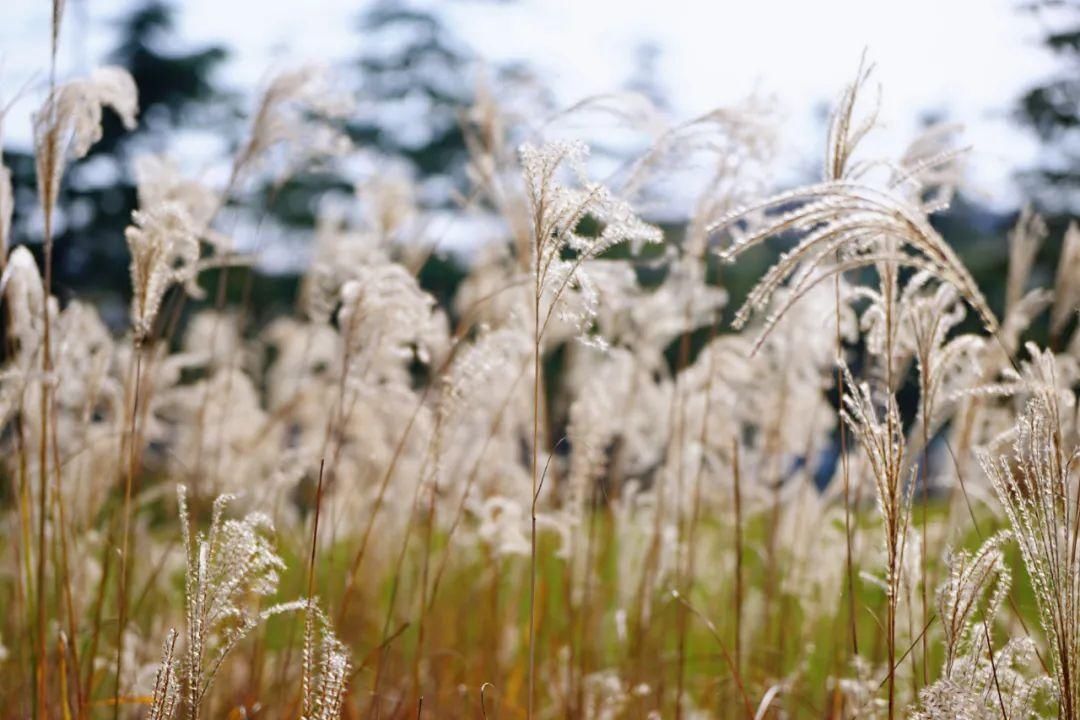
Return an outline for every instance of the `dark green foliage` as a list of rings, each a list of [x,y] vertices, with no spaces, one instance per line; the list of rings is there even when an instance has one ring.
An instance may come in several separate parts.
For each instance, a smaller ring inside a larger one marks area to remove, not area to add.
[[[1018,101],[1017,117],[1033,129],[1044,143],[1053,148],[1052,158],[1043,165],[1023,174],[1022,179],[1029,191],[1044,209],[1066,211],[1080,206],[1080,152],[1076,143],[1080,138],[1080,5],[1045,1],[1030,9],[1037,13],[1046,6],[1071,14],[1071,25],[1065,29],[1047,33],[1043,40],[1044,45],[1063,61],[1062,70],[1028,90]]]

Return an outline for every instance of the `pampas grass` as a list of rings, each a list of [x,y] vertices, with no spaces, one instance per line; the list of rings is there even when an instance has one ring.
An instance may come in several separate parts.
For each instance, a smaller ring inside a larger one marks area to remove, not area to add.
[[[382,717],[1036,718],[1080,716],[1076,398],[1080,353],[1074,323],[1079,233],[1069,226],[1052,288],[1031,287],[1039,244],[1057,241],[1029,210],[1010,237],[1006,301],[1000,318],[931,216],[946,207],[961,179],[957,128],[933,126],[891,158],[866,157],[861,142],[877,124],[866,63],[841,94],[827,132],[822,180],[766,197],[776,122],[756,99],[679,122],[632,93],[595,96],[562,111],[539,106],[524,116],[499,104],[511,88],[485,86],[461,119],[470,155],[461,213],[485,214],[501,238],[479,249],[452,298],[439,300],[419,271],[439,243],[414,180],[396,171],[352,178],[353,145],[343,130],[353,107],[321,67],[287,71],[268,82],[220,187],[187,177],[164,155],[135,160],[139,207],[126,231],[132,288],[128,329],[114,336],[89,304],[52,295],[52,225],[66,166],[100,138],[103,111],[134,124],[138,105],[131,79],[115,68],[51,86],[34,126],[44,235],[41,265],[25,246],[10,247],[10,174],[0,171],[0,282],[5,334],[0,380],[0,551],[0,715],[37,718]],[[356,212],[320,214],[295,313],[261,326],[224,302],[226,270],[249,263],[222,227],[222,209],[253,213],[251,187],[281,184],[311,166],[331,167],[356,181]],[[569,138],[572,121],[586,117],[641,136],[644,148],[600,182],[586,144]],[[732,271],[786,243],[727,324]],[[690,202],[685,237],[659,227],[649,206],[674,187]],[[1032,324],[1047,323],[1049,348],[1030,343]],[[209,268],[221,270],[213,299],[201,284]]]

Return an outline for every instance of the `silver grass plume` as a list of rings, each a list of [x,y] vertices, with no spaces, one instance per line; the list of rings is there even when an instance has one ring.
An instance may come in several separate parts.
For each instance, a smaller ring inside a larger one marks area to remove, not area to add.
[[[1005,562],[1002,547],[1011,537],[1007,531],[991,537],[974,553],[964,550],[948,552],[945,559],[950,573],[937,590],[937,609],[943,631],[945,647],[944,676],[950,676],[955,662],[962,651],[982,639],[976,637],[975,615],[981,611],[983,621],[991,622],[1007,596],[1011,581],[1011,574]]]
[[[202,293],[195,281],[198,273],[200,248],[197,229],[183,206],[173,202],[164,202],[133,213],[134,224],[125,229],[125,236],[132,258],[130,268],[133,292],[131,318],[136,340],[141,342],[149,336],[165,293],[173,283],[182,284],[190,295],[198,298]]]
[[[890,387],[885,387],[885,420],[879,419],[876,404],[866,383],[857,386],[844,365],[846,391],[841,415],[862,446],[869,464],[875,487],[878,508],[883,521],[886,556],[885,579],[887,614],[885,625],[887,649],[885,657],[888,664],[888,716],[893,717],[895,702],[895,673],[897,612],[904,576],[911,580],[911,563],[905,563],[905,551],[909,530],[914,482],[905,482],[907,477],[914,478],[914,471],[907,474],[905,464],[905,440],[898,408]]]
[[[390,373],[400,376],[406,363],[414,357],[429,364],[443,352],[446,332],[434,298],[420,287],[416,278],[401,265],[393,262],[357,267],[352,278],[340,287],[341,307],[338,313],[338,321],[346,349],[347,365],[344,372],[351,377],[360,378],[370,373]]]
[[[1006,314],[1010,311],[1021,301],[1032,271],[1036,256],[1048,233],[1046,224],[1042,217],[1034,212],[1030,206],[1024,207],[1016,224],[1008,235],[1009,255],[1008,271],[1006,283]]]
[[[1080,226],[1073,220],[1065,233],[1054,285],[1054,299],[1050,321],[1050,337],[1060,336],[1071,316],[1075,315],[1080,305]],[[2,207],[0,207],[0,220],[2,220]]]
[[[1035,654],[1035,644],[1028,638],[1010,639],[996,652],[991,644],[992,628],[1010,589],[1011,575],[1004,554],[1004,546],[1012,537],[1007,530],[990,538],[974,553],[964,550],[947,553],[945,560],[949,573],[937,592],[937,610],[944,632],[945,654],[941,678],[922,690],[912,717],[921,720],[943,720],[957,718],[982,718],[998,720],[1041,718],[1038,710],[1052,694],[1054,688],[1048,677],[1040,673],[1029,673]]]
[[[277,161],[273,172],[275,183],[284,182],[297,168],[313,161],[344,155],[353,147],[347,134],[335,126],[337,122],[348,114],[352,107],[352,101],[340,92],[335,92],[326,68],[318,65],[308,65],[284,72],[275,77],[260,98],[248,138],[234,162],[230,184],[260,166]]]
[[[39,269],[31,251],[24,245],[13,248],[0,280],[0,292],[8,306],[10,324],[7,333],[15,342],[16,362],[28,371],[30,358],[37,356],[42,341],[44,317],[47,310],[45,291]]]
[[[227,250],[230,243],[228,238],[212,230],[210,226],[220,209],[222,197],[199,181],[184,176],[174,162],[168,157],[156,155],[143,155],[135,159],[134,166],[139,208],[147,209],[173,203],[182,207],[189,217],[191,226],[196,235],[219,251]]]
[[[177,488],[182,537],[186,561],[185,594],[186,647],[181,666],[184,678],[186,711],[189,720],[198,720],[202,703],[227,655],[260,621],[277,614],[307,607],[304,601],[276,605],[260,610],[249,607],[251,597],[268,596],[275,592],[284,563],[273,550],[268,536],[272,529],[271,519],[260,513],[251,513],[239,520],[225,518],[225,510],[232,496],[220,495],[213,504],[211,524],[208,533],[192,535],[184,485]]]
[[[538,308],[538,335],[542,336],[549,320],[563,309],[562,301],[568,290],[578,290],[585,300],[572,315],[564,314],[559,316],[584,332],[596,313],[596,290],[588,280],[587,263],[616,244],[628,241],[634,251],[643,243],[658,243],[663,240],[659,229],[639,219],[627,203],[615,196],[601,184],[587,180],[584,165],[588,152],[587,147],[581,142],[552,142],[539,147],[526,144],[520,148],[521,167],[532,221],[533,253],[531,260]],[[598,235],[590,236],[579,233],[579,224],[588,216],[595,217],[603,226]],[[574,184],[565,183],[559,176],[569,170]],[[568,252],[573,254],[572,260],[565,257]]]
[[[989,650],[984,638],[980,637],[978,648],[961,658],[950,676],[939,679],[922,690],[917,707],[911,709],[909,717],[916,720],[1039,720],[1048,716],[1042,712],[1054,695],[1053,683],[1044,675],[1029,672],[1036,659],[1036,645],[1028,638],[1015,638],[1008,641],[997,651]],[[984,632],[984,627],[980,624],[976,632]]]
[[[124,68],[108,66],[94,70],[89,77],[69,82],[54,89],[33,119],[36,163],[41,205],[46,215],[50,214],[56,202],[59,182],[68,158],[82,158],[102,136],[102,107],[109,106],[118,114],[125,128],[134,129],[138,110],[137,89],[132,76]]]
[[[925,282],[929,277],[920,273],[906,283],[900,294],[899,304],[898,354],[913,357],[918,373],[920,406],[908,440],[921,451],[923,443],[933,437],[955,407],[958,394],[972,385],[984,371],[980,360],[987,343],[983,337],[970,333],[950,334],[965,320],[966,310],[953,287],[943,284],[928,286]],[[913,447],[909,461],[918,454]]]
[[[305,636],[303,655],[302,698],[302,720],[336,720],[341,716],[350,667],[349,655],[345,647],[335,636],[328,620],[313,597],[306,603]]]
[[[1003,506],[1018,543],[1037,603],[1042,627],[1049,640],[1051,661],[1061,717],[1073,719],[1080,716],[1080,485],[1076,481],[1073,463],[1080,455],[1074,445],[1066,447],[1063,413],[1075,412],[1072,393],[1063,396],[1054,386],[1037,385],[1016,425],[1012,456],[979,452],[979,459]]]
[[[901,421],[895,397],[890,393],[885,396],[885,419],[880,418],[868,383],[856,383],[845,368],[845,383],[849,390],[845,395],[842,417],[855,435],[866,453],[875,487],[877,504],[884,523],[887,571],[886,584],[890,597],[894,598],[900,585],[900,574],[903,564],[903,543],[909,523],[911,496],[911,484],[905,482],[905,445]]]
[[[147,716],[148,720],[170,720],[174,715],[179,701],[180,691],[176,670],[176,663],[174,659],[175,647],[178,633],[171,628],[163,645],[161,662],[156,673],[149,712]]]
[[[954,251],[928,222],[926,213],[940,204],[924,205],[920,193],[939,179],[941,168],[955,160],[956,152],[920,153],[896,167],[884,183],[876,186],[866,178],[870,170],[887,163],[852,162],[857,143],[874,127],[874,114],[856,124],[853,114],[855,100],[868,73],[861,71],[857,80],[845,92],[830,127],[825,180],[736,209],[708,226],[711,233],[763,215],[765,219],[736,237],[720,257],[729,262],[766,239],[789,232],[799,233],[802,239],[773,265],[753,288],[733,321],[736,328],[744,327],[754,313],[766,310],[779,289],[788,281],[789,295],[765,320],[762,337],[770,333],[782,316],[813,286],[832,275],[869,266],[907,267],[927,272],[958,290],[992,333],[999,325],[975,282]]]

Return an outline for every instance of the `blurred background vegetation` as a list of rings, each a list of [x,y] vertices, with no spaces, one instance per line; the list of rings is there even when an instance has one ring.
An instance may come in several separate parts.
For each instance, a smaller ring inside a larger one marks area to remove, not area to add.
[[[234,147],[241,142],[247,112],[244,98],[221,86],[219,69],[232,51],[223,45],[194,46],[177,40],[176,21],[183,5],[156,0],[137,1],[124,16],[116,18],[119,41],[102,61],[127,67],[139,86],[140,124],[134,132],[125,131],[116,117],[107,113],[103,138],[64,178],[55,255],[54,288],[62,302],[75,295],[98,303],[107,322],[118,330],[124,328],[129,287],[127,249],[122,235],[137,201],[131,161],[139,153],[161,149],[175,132],[193,129],[210,132]],[[468,187],[464,171],[468,150],[459,122],[475,91],[471,52],[439,15],[399,0],[379,0],[356,17],[357,54],[345,67],[351,85],[377,113],[367,113],[347,127],[355,143],[400,161],[417,183],[421,207],[451,209]],[[1052,2],[1016,6],[1015,13],[1036,13],[1049,5],[1071,11],[1069,26],[1049,30],[1041,42],[1062,60],[1060,74],[1032,79],[1031,88],[1014,102],[1013,117],[1043,144],[1045,164],[1023,169],[1016,179],[1023,192],[1019,204],[1029,203],[1045,217],[1050,233],[1037,261],[1035,280],[1052,277],[1063,231],[1080,206],[1080,6]],[[1005,237],[1022,208],[1002,212],[961,191],[948,210],[933,220],[964,259],[997,309],[1003,302],[1007,248]],[[264,185],[232,208],[248,232],[286,234],[315,226],[320,200],[329,190],[350,195],[353,183],[337,173],[325,169],[296,176],[280,187]],[[226,302],[236,302],[247,294],[255,321],[292,310],[299,267],[279,264],[228,276]],[[40,222],[37,212],[34,163],[30,150],[8,144],[3,156],[16,188],[13,240],[40,250]],[[422,284],[442,301],[450,297],[463,273],[459,255],[435,252],[420,272]],[[643,44],[627,87],[663,103],[663,90],[655,76],[656,47]],[[759,269],[746,262],[723,276],[735,302]],[[486,69],[499,77],[530,80],[529,68],[513,64]],[[679,222],[666,222],[669,239],[681,236]],[[203,287],[218,287],[214,277],[203,279]]]

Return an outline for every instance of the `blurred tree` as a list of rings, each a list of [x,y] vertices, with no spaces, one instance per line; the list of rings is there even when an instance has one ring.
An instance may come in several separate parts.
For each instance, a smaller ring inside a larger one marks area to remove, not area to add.
[[[1030,126],[1051,151],[1042,166],[1022,174],[1021,179],[1029,193],[1042,210],[1050,212],[1075,212],[1080,205],[1080,3],[1057,0],[1044,0],[1025,6],[1026,11],[1053,15],[1055,28],[1045,35],[1042,43],[1064,62],[1059,72],[1026,92],[1020,99],[1017,113],[1022,122]]]
[[[402,161],[420,187],[419,203],[429,207],[446,207],[454,203],[455,193],[465,190],[466,143],[458,115],[473,103],[472,62],[469,51],[453,36],[437,13],[418,7],[407,0],[377,0],[359,16],[358,28],[363,52],[350,65],[360,104],[358,112],[346,129],[358,147],[373,150],[392,161]],[[305,230],[314,226],[320,200],[329,192],[347,195],[353,189],[346,179],[324,168],[295,175],[276,188],[268,183],[258,190],[254,205],[266,208],[273,220],[286,228]],[[422,285],[447,303],[465,270],[454,257],[431,254],[419,274]]]
[[[62,299],[76,291],[82,296],[93,295],[118,307],[129,286],[128,257],[123,231],[137,202],[130,159],[139,152],[165,150],[166,141],[181,127],[222,126],[222,115],[231,113],[228,97],[216,89],[212,81],[213,70],[226,58],[226,51],[218,45],[184,53],[165,49],[174,46],[174,8],[161,0],[141,2],[119,22],[120,44],[106,57],[106,63],[124,66],[132,75],[138,87],[140,108],[139,126],[132,132],[125,131],[116,115],[106,111],[101,139],[85,158],[73,164],[65,175],[58,207],[54,261],[54,290]],[[12,172],[16,196],[14,240],[40,249],[41,233],[33,155],[29,151],[5,149],[3,159]],[[124,321],[107,315],[108,320]]]
[[[401,0],[378,0],[360,17],[360,26],[366,50],[358,59],[361,95],[373,110],[352,128],[357,139],[369,141],[388,153],[409,159],[421,177],[438,175],[453,176],[460,173],[466,156],[465,141],[460,127],[458,113],[473,102],[469,54],[446,28],[439,16]]]
[[[378,0],[358,18],[363,51],[348,68],[360,101],[358,112],[346,128],[358,147],[374,150],[391,159],[403,160],[425,192],[421,201],[429,205],[448,205],[452,200],[451,188],[463,189],[466,146],[457,115],[472,102],[472,89],[469,79],[470,57],[446,29],[438,15],[401,0]],[[302,230],[314,226],[320,200],[329,192],[350,193],[352,185],[327,167],[294,175],[278,187],[267,182],[255,192],[254,205],[265,208],[274,221],[287,228]]]

